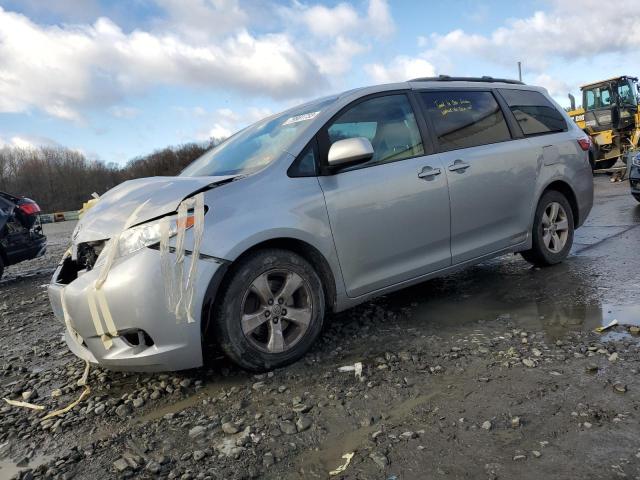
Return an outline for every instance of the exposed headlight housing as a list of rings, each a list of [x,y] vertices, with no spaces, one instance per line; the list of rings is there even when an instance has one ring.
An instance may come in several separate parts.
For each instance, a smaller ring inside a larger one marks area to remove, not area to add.
[[[640,152],[632,156],[632,164],[635,166],[640,167]]]
[[[150,247],[159,243],[162,235],[161,222],[165,219],[159,219],[127,229],[120,235],[115,258],[119,258],[129,255],[147,247]],[[108,253],[114,246],[114,239],[110,239],[105,246],[95,264],[96,267],[102,264],[107,257]],[[177,215],[169,217],[169,238],[176,236],[178,232],[178,220]],[[195,218],[193,212],[190,212],[186,218],[184,227],[187,230],[193,227]]]

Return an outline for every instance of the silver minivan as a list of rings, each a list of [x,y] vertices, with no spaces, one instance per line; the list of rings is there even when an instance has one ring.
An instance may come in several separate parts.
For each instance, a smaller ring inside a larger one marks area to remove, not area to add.
[[[321,333],[325,315],[352,307],[369,299],[506,253],[517,252],[534,265],[545,266],[561,262],[570,250],[575,229],[584,223],[593,203],[593,181],[588,159],[589,139],[543,89],[505,79],[440,77],[352,90],[293,108],[247,127],[203,155],[178,176],[146,178],[126,182],[105,193],[77,224],[70,247],[54,274],[48,291],[54,313],[65,325],[67,344],[78,357],[117,370],[176,370],[197,367],[203,364],[203,345],[214,339],[232,360],[246,369],[257,371],[284,366],[302,357]]]

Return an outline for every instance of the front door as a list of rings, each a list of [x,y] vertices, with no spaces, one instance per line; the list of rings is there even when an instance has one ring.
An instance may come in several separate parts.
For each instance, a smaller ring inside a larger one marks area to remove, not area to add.
[[[319,182],[324,193],[333,235],[348,295],[355,297],[447,267],[451,264],[449,237],[450,231],[449,197],[446,174],[437,155],[425,155],[423,143],[409,99],[405,94],[391,94],[366,99],[353,104],[327,126],[323,133],[329,144],[344,138],[365,137],[370,140],[374,149],[374,156],[368,163],[319,177]]]

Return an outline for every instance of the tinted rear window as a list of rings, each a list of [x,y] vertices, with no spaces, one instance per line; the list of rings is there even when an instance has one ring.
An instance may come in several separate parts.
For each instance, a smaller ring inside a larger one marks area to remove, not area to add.
[[[424,92],[420,94],[427,114],[430,118],[437,136],[440,150],[446,151],[506,141],[512,138],[503,114],[496,100],[491,92],[471,91],[439,91],[437,92]]]
[[[567,126],[563,116],[549,100],[539,92],[525,90],[505,89],[500,92],[509,106],[520,126],[525,136],[565,131]]]

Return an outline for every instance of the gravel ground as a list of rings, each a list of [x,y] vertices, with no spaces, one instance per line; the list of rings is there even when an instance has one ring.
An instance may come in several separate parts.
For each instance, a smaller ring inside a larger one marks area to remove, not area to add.
[[[572,256],[562,265],[542,270],[529,267],[519,256],[507,256],[405,290],[332,317],[324,335],[309,355],[293,366],[258,376],[241,371],[212,351],[204,368],[173,374],[123,374],[92,367],[89,378],[90,396],[63,416],[43,421],[44,413],[71,403],[84,389],[77,384],[85,365],[69,353],[61,338],[63,327],[53,318],[44,286],[66,246],[73,224],[48,225],[49,253],[43,258],[9,268],[0,284],[0,396],[44,405],[42,412],[0,405],[0,478],[200,478],[223,479],[266,478],[329,478],[329,472],[345,462],[344,454],[354,454],[345,470],[331,478],[365,479],[482,478],[494,479],[640,478],[640,393],[638,323],[640,208],[628,193],[628,184],[610,184],[607,177],[596,177],[596,206],[586,226],[578,230]],[[591,330],[615,318],[622,324],[601,335]],[[362,363],[362,375],[337,369]]]

